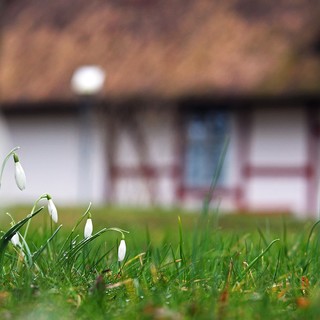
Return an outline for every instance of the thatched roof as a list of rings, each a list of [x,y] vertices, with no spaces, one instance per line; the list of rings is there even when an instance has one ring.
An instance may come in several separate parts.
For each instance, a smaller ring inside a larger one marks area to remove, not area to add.
[[[77,67],[84,64],[96,64],[102,66],[108,74],[103,94],[106,98],[120,98],[134,96],[155,96],[171,98],[187,95],[216,94],[232,95],[310,93],[320,92],[320,2],[316,0],[159,0],[58,0],[51,1],[34,0],[7,0],[3,9],[0,54],[0,102],[30,102],[59,100],[68,101],[73,97],[70,87],[70,78]]]

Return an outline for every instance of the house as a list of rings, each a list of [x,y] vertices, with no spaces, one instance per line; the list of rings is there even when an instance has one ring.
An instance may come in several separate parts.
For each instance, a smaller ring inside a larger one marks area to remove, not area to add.
[[[199,207],[209,187],[229,136],[228,148],[213,197],[224,210],[285,211],[305,216],[317,214],[320,120],[320,7],[318,1],[282,0],[277,2],[245,0],[210,1],[206,0],[116,0],[70,1],[14,0],[4,2],[1,18],[0,87],[1,121],[1,155],[16,145],[21,146],[20,155],[28,177],[28,187],[22,194],[14,188],[10,168],[6,169],[0,197],[2,203],[30,202],[46,191],[60,203],[73,204],[82,202],[174,206]],[[88,102],[75,95],[70,88],[70,80],[77,67],[90,64],[99,65],[108,73],[102,92]],[[87,113],[83,112],[85,103],[90,103]]]

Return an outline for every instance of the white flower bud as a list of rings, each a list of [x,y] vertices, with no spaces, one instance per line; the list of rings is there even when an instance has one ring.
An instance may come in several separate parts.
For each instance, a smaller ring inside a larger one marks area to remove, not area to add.
[[[85,225],[84,232],[84,238],[88,238],[91,237],[93,231],[93,227],[92,220],[91,218],[88,218]]]
[[[126,244],[124,239],[123,238],[120,242],[118,250],[118,261],[120,262],[124,260],[126,253]]]
[[[12,244],[15,246],[20,246],[21,248],[21,245],[18,233],[15,233],[11,239]]]
[[[21,191],[25,189],[26,185],[26,178],[24,170],[22,167],[20,162],[18,161],[16,162],[15,163],[15,180],[18,187]]]
[[[57,223],[58,221],[58,215],[56,207],[54,204],[52,199],[50,197],[48,200],[48,210],[49,214],[54,222]]]

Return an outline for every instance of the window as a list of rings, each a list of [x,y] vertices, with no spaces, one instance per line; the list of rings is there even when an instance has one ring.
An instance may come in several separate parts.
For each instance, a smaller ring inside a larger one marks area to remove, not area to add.
[[[185,169],[185,181],[186,187],[209,187],[213,177],[216,172],[219,159],[222,153],[228,129],[228,120],[227,113],[223,112],[204,111],[192,112],[187,118],[186,129],[186,146]],[[219,177],[218,184],[223,184],[223,172],[221,172]]]

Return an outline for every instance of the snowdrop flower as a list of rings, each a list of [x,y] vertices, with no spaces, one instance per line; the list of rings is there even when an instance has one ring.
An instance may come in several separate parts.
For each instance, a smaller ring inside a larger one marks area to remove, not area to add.
[[[118,250],[118,261],[120,262],[124,260],[126,252],[126,244],[124,239],[123,238],[120,242]]]
[[[24,170],[22,167],[18,157],[14,152],[13,156],[15,165],[15,177],[16,183],[18,187],[21,191],[25,189],[26,185],[26,178]]]
[[[89,215],[85,225],[84,232],[84,238],[88,238],[91,237],[93,230],[93,226],[90,212]]]
[[[56,207],[50,195],[47,195],[48,205],[48,210],[49,214],[54,222],[57,223],[58,221],[58,215]]]
[[[18,233],[15,233],[11,239],[11,241],[14,246],[18,246],[21,247],[21,245]]]

